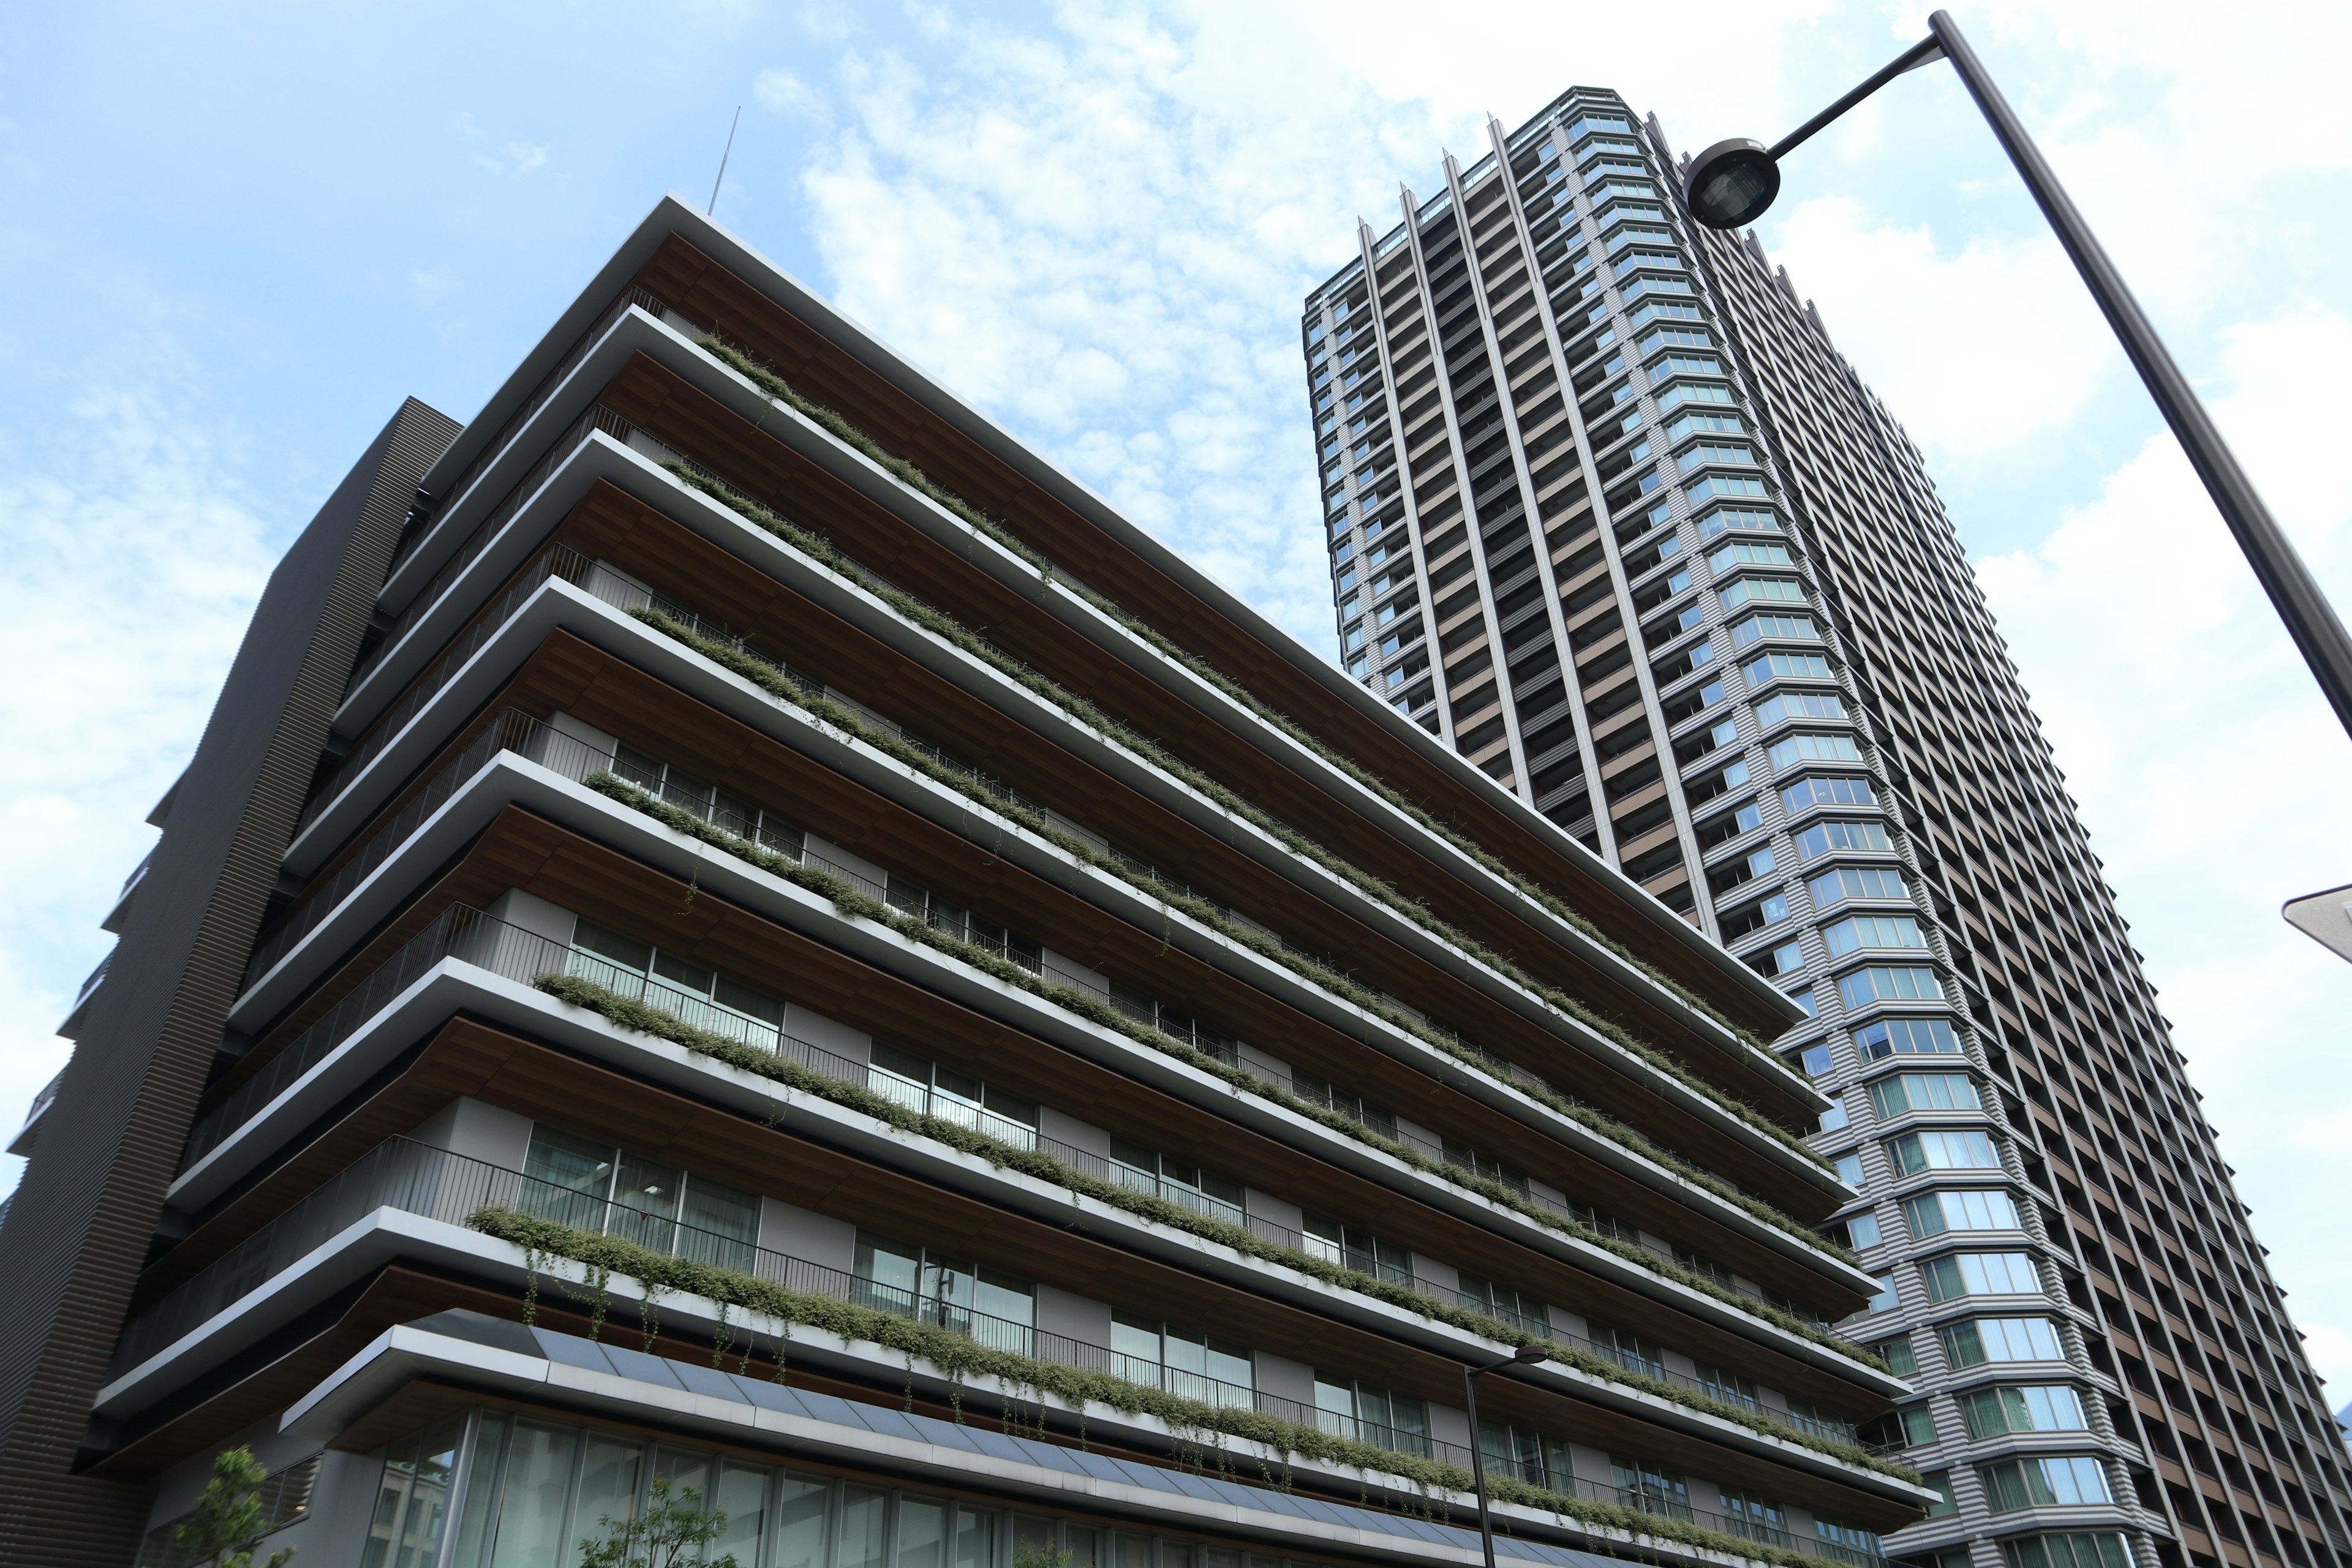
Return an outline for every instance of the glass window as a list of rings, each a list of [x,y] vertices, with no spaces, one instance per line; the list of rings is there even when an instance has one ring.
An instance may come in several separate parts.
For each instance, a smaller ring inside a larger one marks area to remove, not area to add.
[[[1834,851],[1887,852],[1893,848],[1883,825],[1874,821],[1846,821],[1826,820],[1812,824],[1795,835],[1801,857],[1809,860]]]
[[[1782,772],[1806,763],[1819,762],[1858,762],[1863,759],[1857,744],[1851,735],[1801,733],[1782,739],[1770,747],[1768,753],[1776,770]],[[1765,722],[1772,722],[1787,716],[1784,712]]]
[[[2048,1319],[1981,1319],[1945,1326],[1939,1331],[1950,1365],[1958,1369],[1995,1362],[2061,1361],[2064,1358],[2056,1330]]]
[[[1979,1109],[1979,1100],[1971,1078],[1958,1074],[1904,1074],[1875,1080],[1869,1088],[1874,1106],[1882,1120],[1891,1119],[1916,1110],[1974,1110]]]
[[[1927,1508],[1927,1516],[1930,1519],[1945,1518],[1958,1513],[1957,1501],[1952,1481],[1952,1472],[1948,1469],[1940,1469],[1922,1474],[1921,1480],[1937,1494],[1937,1500]]]
[[[2022,1228],[2011,1196],[2003,1191],[1941,1191],[1907,1198],[1904,1204],[1906,1216],[1915,1238],[1924,1239],[1950,1231],[2015,1230]]]
[[[1807,1076],[1814,1078],[1824,1076],[1832,1070],[1833,1065],[1831,1048],[1827,1041],[1815,1041],[1804,1047],[1800,1055],[1800,1065]]]
[[[1783,803],[1792,816],[1817,805],[1874,805],[1876,802],[1869,780],[1858,777],[1829,776],[1801,780],[1782,789]]]
[[[1857,1011],[1879,1001],[1940,1001],[1944,995],[1942,984],[1935,971],[1924,968],[1871,966],[1838,977],[1840,994],[1849,1011]]]
[[[2087,1456],[2011,1459],[1979,1468],[1992,1512],[2011,1511],[2030,1507],[2101,1504],[2112,1501],[2105,1463]]]
[[[1843,1223],[1847,1235],[1849,1247],[1858,1249],[1876,1246],[1883,1238],[1876,1215],[1868,1210],[1848,1216]]]
[[[2133,1555],[2120,1534],[2069,1533],[2003,1541],[2001,1544],[2006,1568],[2132,1568]]]
[[[1908,916],[1857,915],[1840,920],[1823,929],[1832,959],[1865,948],[1925,948],[1925,940],[1916,919]]]
[[[525,1419],[517,1419],[496,1510],[496,1533],[489,1558],[490,1568],[561,1568],[570,1561],[566,1523],[574,1458],[581,1433],[575,1428]]]
[[[1832,1157],[1832,1166],[1838,1176],[1849,1185],[1859,1186],[1864,1179],[1862,1158],[1858,1150],[1852,1150]]]
[[[2085,1415],[2077,1391],[2067,1385],[2000,1386],[1967,1392],[1958,1396],[1958,1404],[1971,1437],[1981,1438],[2013,1433],[2087,1430]]]
[[[442,1538],[450,1488],[467,1421],[460,1414],[389,1446],[362,1558],[362,1568],[433,1568]]]
[[[1339,1220],[1309,1213],[1303,1216],[1303,1246],[1310,1255],[1353,1271],[1411,1288],[1413,1282],[1411,1250],[1402,1245],[1377,1237],[1363,1227],[1346,1225]]]
[[[1916,1353],[1909,1339],[1905,1337],[1883,1342],[1871,1347],[1877,1352],[1895,1376],[1906,1378],[1916,1375],[1918,1370]]]
[[[1889,1141],[1885,1146],[1898,1175],[1906,1176],[1933,1169],[2001,1169],[2000,1155],[1987,1132],[1971,1129],[1923,1129]]]
[[[1868,1059],[1878,1060],[1892,1055],[1959,1055],[1962,1049],[1949,1023],[1940,1019],[1897,1019],[1877,1021],[1855,1032],[1855,1041]]]
[[[1688,1485],[1683,1477],[1647,1461],[1612,1455],[1612,1479],[1618,1490],[1619,1502],[1657,1516],[1685,1520],[1689,1518]]]
[[[1835,868],[1811,879],[1808,884],[1815,907],[1823,910],[1850,898],[1907,900],[1910,894],[1900,869],[1894,867],[1865,866]]]
[[[1961,1253],[1935,1258],[1920,1264],[1920,1270],[1931,1300],[1940,1302],[1971,1295],[2038,1293],[2042,1283],[2031,1257],[2022,1253]]]

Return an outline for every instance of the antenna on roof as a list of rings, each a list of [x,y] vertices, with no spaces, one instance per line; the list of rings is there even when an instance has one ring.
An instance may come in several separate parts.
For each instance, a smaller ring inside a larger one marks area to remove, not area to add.
[[[740,104],[735,111],[717,176],[714,181],[713,190],[706,209],[706,216],[711,216],[715,209],[715,204],[731,150],[733,137],[740,123]]]

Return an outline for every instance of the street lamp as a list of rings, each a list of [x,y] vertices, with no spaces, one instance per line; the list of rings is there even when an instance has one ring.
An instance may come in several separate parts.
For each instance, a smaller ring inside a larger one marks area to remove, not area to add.
[[[1930,35],[1770,148],[1745,137],[1719,142],[1692,160],[1682,187],[1686,206],[1696,222],[1727,231],[1750,223],[1768,208],[1780,188],[1779,160],[1895,77],[1940,58],[1950,60],[2080,273],[2200,477],[2347,733],[2352,733],[2352,639],[2293,546],[2288,542],[2115,268],[1948,14],[1939,9],[1929,19]]]
[[[1510,1365],[1548,1360],[1549,1350],[1540,1343],[1531,1342],[1519,1346],[1513,1353],[1482,1365],[1464,1367],[1464,1383],[1470,1431],[1470,1447],[1484,1557],[1485,1568],[1495,1568],[1496,1563],[1490,1517],[1475,1397],[1475,1380],[1486,1373]]]

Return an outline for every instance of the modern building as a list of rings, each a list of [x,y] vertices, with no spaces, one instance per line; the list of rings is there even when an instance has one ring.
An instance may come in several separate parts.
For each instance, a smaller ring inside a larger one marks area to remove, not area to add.
[[[304,1568],[558,1568],[667,1481],[718,1505],[739,1568],[1170,1568],[1478,1563],[1470,1466],[1482,1448],[1508,1562],[1878,1565],[1880,1536],[1913,1524],[1938,1494],[1856,1435],[1911,1397],[1909,1380],[1834,1330],[1880,1287],[1819,1228],[1857,1194],[1804,1141],[1831,1100],[1764,1047],[1803,1016],[1784,992],[1327,660],[1289,638],[706,218],[673,199],[651,213],[467,426],[411,403],[395,416],[274,574],[193,763],[153,813],[163,837],[108,921],[121,942],[73,1009],[74,1058],[18,1138],[31,1163],[0,1233],[19,1329],[0,1351],[0,1562],[170,1568],[215,1454],[243,1444],[265,1469],[263,1554],[291,1545]]]
[[[1755,241],[1694,228],[1682,211],[1667,141],[1612,91],[1574,89],[1514,132],[1490,121],[1485,154],[1425,198],[1408,191],[1385,234],[1359,224],[1358,258],[1307,300],[1303,333],[1342,661],[1360,684],[1773,981],[1805,1014],[1775,1047],[1833,1100],[1811,1142],[1865,1195],[1831,1227],[1864,1257],[1878,1292],[1844,1331],[1875,1343],[1922,1394],[1872,1430],[1927,1474],[1939,1500],[1886,1548],[1938,1568],[2114,1564],[2125,1550],[2151,1565],[2352,1563],[2352,1479],[2315,1378],[2046,744],[1916,448]]]

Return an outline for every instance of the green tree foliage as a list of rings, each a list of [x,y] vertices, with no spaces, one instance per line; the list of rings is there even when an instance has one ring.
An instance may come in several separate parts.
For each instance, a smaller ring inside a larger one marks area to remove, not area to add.
[[[268,1475],[248,1447],[239,1446],[223,1451],[215,1461],[214,1475],[200,1498],[193,1518],[175,1530],[175,1542],[184,1561],[226,1568],[252,1568],[254,1545],[268,1529],[258,1493]],[[296,1554],[291,1547],[278,1550],[268,1559],[266,1568],[282,1568]]]
[[[657,1476],[651,1482],[651,1497],[646,1509],[630,1520],[619,1520],[608,1514],[599,1519],[604,1539],[583,1539],[578,1568],[679,1568],[698,1563],[703,1568],[740,1568],[732,1552],[703,1563],[702,1551],[725,1530],[727,1513],[704,1510],[702,1490],[691,1486],[677,1489],[674,1496],[670,1479]]]

